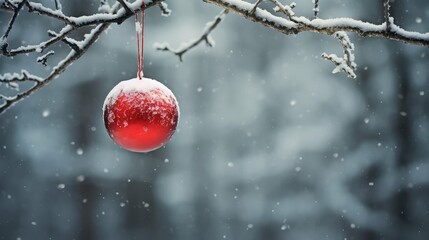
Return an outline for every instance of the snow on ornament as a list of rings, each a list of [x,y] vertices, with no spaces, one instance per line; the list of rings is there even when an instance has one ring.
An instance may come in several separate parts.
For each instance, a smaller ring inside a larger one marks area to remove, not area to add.
[[[110,136],[118,145],[127,150],[137,152],[148,152],[159,148],[165,145],[169,140],[175,131],[179,120],[179,108],[177,100],[171,90],[161,83],[155,80],[147,78],[140,79],[135,77],[134,79],[123,81],[115,86],[106,97],[103,107],[104,120],[105,126]]]

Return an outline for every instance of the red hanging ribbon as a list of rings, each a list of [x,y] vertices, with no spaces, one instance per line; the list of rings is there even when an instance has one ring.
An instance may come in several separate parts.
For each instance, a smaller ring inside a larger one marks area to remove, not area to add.
[[[137,75],[140,80],[143,78],[144,57],[144,15],[145,5],[144,0],[141,7],[141,25],[139,22],[138,17],[138,13],[135,14],[136,30],[137,47],[138,55],[138,71]],[[141,33],[141,46],[140,43],[140,39],[139,30]]]

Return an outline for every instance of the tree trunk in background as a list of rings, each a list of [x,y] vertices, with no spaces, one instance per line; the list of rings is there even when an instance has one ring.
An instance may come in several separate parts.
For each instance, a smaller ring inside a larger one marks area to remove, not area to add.
[[[410,201],[409,191],[407,188],[408,178],[407,171],[401,171],[404,169],[412,162],[412,154],[413,148],[411,144],[413,135],[412,132],[412,105],[410,99],[410,91],[412,88],[412,77],[410,73],[409,59],[403,51],[396,44],[390,43],[390,49],[391,55],[394,60],[394,71],[396,71],[396,80],[398,97],[397,100],[397,114],[392,118],[397,119],[396,125],[397,147],[396,170],[396,178],[397,194],[394,195],[393,204],[392,215],[398,217],[400,229],[397,229],[397,239],[407,239],[407,230],[410,226],[409,209],[409,199]],[[398,1],[393,4],[392,9],[392,16],[402,16],[404,12],[400,9],[407,9],[403,1]]]
[[[81,206],[79,210],[79,218],[78,222],[79,224],[78,235],[77,239],[84,240],[90,240],[97,239],[96,236],[94,224],[94,216],[95,214],[93,210],[96,209],[96,197],[97,199],[96,193],[100,191],[93,183],[91,179],[87,179],[77,186],[77,191],[81,199]]]
[[[397,130],[397,140],[398,146],[396,164],[398,174],[397,178],[398,191],[394,199],[394,215],[400,219],[400,225],[406,227],[409,225],[409,212],[408,214],[409,193],[406,187],[408,182],[408,177],[406,172],[401,172],[412,160],[412,145],[411,147],[412,136],[411,123],[412,113],[410,103],[409,94],[411,82],[408,66],[403,60],[407,58],[403,53],[399,53],[395,58],[394,64],[397,70],[398,90],[398,111],[397,119],[398,119],[396,128]],[[401,231],[402,232],[398,239],[406,239],[405,233]],[[406,116],[401,116],[406,114]]]

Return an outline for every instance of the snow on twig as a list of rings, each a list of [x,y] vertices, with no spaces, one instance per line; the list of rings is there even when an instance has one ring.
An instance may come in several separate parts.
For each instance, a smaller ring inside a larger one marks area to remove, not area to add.
[[[1,53],[4,55],[10,57],[20,54],[34,52],[41,52],[46,48],[62,40],[65,36],[69,34],[75,30],[76,29],[69,25],[66,25],[65,27],[61,29],[61,31],[52,38],[46,41],[40,43],[36,45],[21,46],[15,49],[9,50],[11,51],[5,51]],[[49,35],[49,30],[48,33]]]
[[[128,14],[133,14],[133,11],[128,7],[127,3],[123,0],[117,0],[125,10]]]
[[[43,81],[43,79],[37,76],[33,75],[29,73],[25,70],[21,70],[21,73],[8,73],[1,75],[0,76],[0,85],[4,84],[7,87],[14,90],[19,91],[19,86],[18,82],[32,81],[37,83]],[[0,99],[10,99],[10,97],[7,97],[3,95],[0,95]]]
[[[170,52],[177,56],[178,56],[180,61],[183,61],[183,55],[190,50],[197,46],[202,42],[204,41],[210,47],[214,47],[215,41],[211,38],[210,34],[219,24],[224,18],[229,11],[225,9],[218,15],[217,15],[213,21],[207,23],[202,35],[197,39],[191,41],[187,43],[182,43],[182,46],[177,49],[172,49],[168,43],[155,43],[154,46],[156,50]]]
[[[0,75],[0,83],[20,82],[26,81],[41,82],[43,81],[43,79],[37,76],[31,74],[27,71],[25,70],[21,70],[21,73],[6,73],[2,75]]]
[[[390,0],[384,0],[383,6],[384,8],[384,16],[386,27],[386,31],[390,31],[391,27],[390,28],[391,23],[390,16]]]
[[[283,13],[293,22],[297,22],[296,18],[295,20],[294,18],[295,14],[293,10],[293,8],[297,5],[294,2],[289,5],[285,5],[281,4],[278,0],[270,0],[276,7],[275,6],[274,11],[278,12],[282,12]]]
[[[97,25],[97,24],[110,22],[119,24],[141,10],[141,5],[145,3],[145,8],[149,8],[165,0],[151,0],[145,1],[141,0],[137,0],[131,3],[124,3],[130,11],[123,8],[118,10],[113,13],[112,12],[106,13],[96,13],[87,17],[86,15],[77,17],[67,16],[61,11],[51,9],[42,5],[43,4],[27,1],[26,5],[29,9],[29,11],[33,11],[38,13],[44,15],[55,18],[75,27],[79,27],[91,25]]]
[[[313,0],[314,6],[313,10],[314,14],[314,18],[317,18],[318,16],[319,10],[320,12],[319,5],[319,0]]]
[[[101,24],[94,28],[91,32],[91,34],[87,35],[85,40],[86,44],[80,53],[73,50],[68,54],[66,58],[59,62],[56,67],[54,67],[52,72],[45,78],[42,78],[31,75],[37,80],[33,86],[27,90],[16,95],[11,97],[2,97],[4,101],[3,105],[0,106],[0,113],[2,113],[17,102],[28,96],[37,90],[45,86],[51,81],[59,76],[63,72],[75,61],[80,58],[87,49],[97,40],[100,34],[111,24],[107,23],[105,24]]]
[[[50,56],[54,54],[55,52],[51,50],[52,51],[50,51],[43,55],[39,57],[38,57],[36,61],[40,63],[45,66],[47,66],[47,61],[49,57]]]
[[[65,37],[60,40],[65,43],[69,46],[75,51],[77,52],[81,51],[81,49],[77,41],[73,39],[68,37]],[[61,35],[51,30],[48,30],[48,35],[52,37],[58,37]]]
[[[7,40],[8,37],[18,15],[23,6],[26,2],[26,0],[22,0],[17,6],[13,5],[10,1],[5,1],[5,6],[8,6],[13,10],[13,14],[9,22],[5,32],[0,39],[0,54],[6,51],[8,45],[6,40]]]
[[[340,31],[334,34],[334,35],[339,41],[343,48],[344,54],[343,58],[341,58],[334,54],[329,54],[329,55],[325,53],[322,54],[322,58],[323,58],[332,62],[337,66],[332,72],[334,74],[339,72],[342,71],[346,73],[348,77],[352,78],[356,78],[356,75],[354,71],[357,69],[357,65],[355,62],[354,49],[354,45],[350,40],[346,32]]]
[[[168,4],[164,2],[161,2],[157,5],[160,7],[161,13],[162,16],[166,17],[170,16],[172,11],[168,8]]]
[[[108,0],[101,0],[100,3],[98,10],[100,12],[105,13],[109,13],[111,11],[111,7],[107,1]]]
[[[250,10],[250,14],[254,14],[259,5],[261,4],[263,0],[257,0],[254,5],[251,11]]]
[[[62,11],[62,5],[60,1],[61,0],[54,0],[55,2],[55,8],[58,10]]]
[[[40,14],[55,18],[56,19],[63,21],[66,24],[76,26],[76,24],[67,17],[60,9],[54,10],[44,6],[40,3],[30,2],[26,1],[26,6],[30,12],[36,12]]]

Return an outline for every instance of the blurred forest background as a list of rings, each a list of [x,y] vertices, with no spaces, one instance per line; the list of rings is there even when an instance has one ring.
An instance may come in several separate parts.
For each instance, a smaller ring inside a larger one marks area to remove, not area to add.
[[[341,53],[342,49],[335,38],[311,33],[286,36],[230,13],[212,35],[216,41],[215,49],[200,46],[185,55],[183,63],[169,53],[157,52],[152,47],[153,43],[167,41],[174,47],[184,41],[201,36],[204,25],[222,10],[199,0],[169,0],[169,5],[173,12],[169,18],[162,17],[158,8],[150,8],[146,14],[146,38],[145,75],[163,82],[177,95],[181,110],[181,117],[178,130],[166,147],[147,154],[136,154],[121,149],[112,142],[104,128],[101,109],[105,96],[119,81],[136,77],[136,45],[134,23],[132,17],[121,25],[113,25],[85,55],[56,80],[0,116],[0,239],[101,239],[106,240],[129,239],[174,239],[178,240],[227,239],[239,240],[282,239],[367,239],[429,239],[429,49],[381,39],[350,36],[356,47],[356,56],[359,67],[357,80],[351,80],[342,73],[332,75],[333,64],[320,59],[321,52]],[[382,1],[323,0],[320,7],[320,18],[351,17],[377,23],[382,23]],[[48,18],[22,12],[9,38],[12,47],[37,42],[47,38],[46,29],[59,29],[60,25]],[[426,0],[394,1],[392,12],[397,24],[409,30],[428,32],[429,4]],[[38,54],[0,59],[0,73],[13,72],[23,69],[45,76],[69,50],[64,44],[49,61],[46,68],[35,62]],[[77,16],[96,12],[100,1],[62,1],[65,13]],[[295,13],[311,16],[313,4],[309,1],[299,1]],[[11,15],[0,11],[0,25],[3,32]],[[53,1],[44,0],[43,4],[53,7]]]

